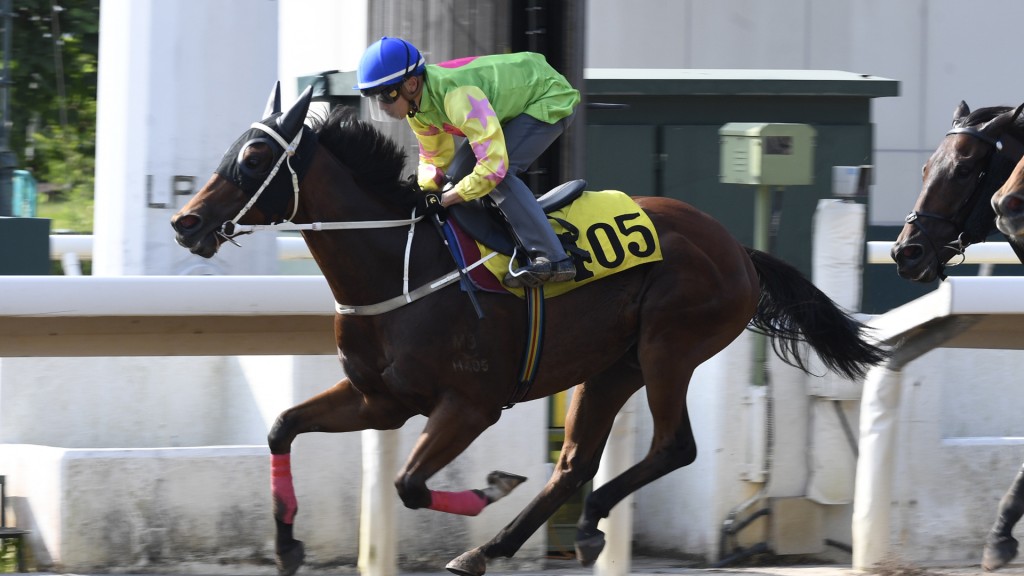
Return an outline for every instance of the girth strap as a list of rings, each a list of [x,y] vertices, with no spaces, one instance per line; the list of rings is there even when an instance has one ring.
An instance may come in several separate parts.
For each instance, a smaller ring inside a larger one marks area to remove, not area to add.
[[[535,381],[543,347],[543,340],[545,325],[545,306],[543,286],[524,289],[527,308],[526,342],[516,386],[511,397],[503,409],[508,409],[512,407],[526,396]]]

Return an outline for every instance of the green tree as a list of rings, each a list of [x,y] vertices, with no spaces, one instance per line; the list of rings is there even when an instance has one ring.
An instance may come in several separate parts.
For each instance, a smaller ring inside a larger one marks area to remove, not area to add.
[[[9,101],[9,146],[18,158],[17,165],[32,171],[37,181],[55,184],[67,199],[91,202],[94,176],[96,99],[99,28],[99,0],[13,0],[12,7]],[[90,230],[92,216],[90,211],[85,220]]]

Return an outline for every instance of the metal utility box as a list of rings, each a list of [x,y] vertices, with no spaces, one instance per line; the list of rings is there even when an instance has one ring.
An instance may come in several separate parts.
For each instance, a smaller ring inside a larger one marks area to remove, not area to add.
[[[766,123],[736,122],[726,124],[719,129],[720,145],[720,179],[721,183],[780,186],[813,184],[814,169],[813,156],[816,132],[810,125],[794,123]]]
[[[0,217],[0,275],[48,275],[50,271],[50,248],[49,244],[50,220],[39,218]]]

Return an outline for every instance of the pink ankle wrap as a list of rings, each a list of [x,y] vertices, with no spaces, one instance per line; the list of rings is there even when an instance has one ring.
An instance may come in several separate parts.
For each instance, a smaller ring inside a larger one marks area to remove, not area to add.
[[[435,491],[431,490],[431,504],[428,509],[437,511],[466,516],[475,516],[479,514],[488,503],[486,498],[478,492],[470,490],[459,492],[453,492]]]
[[[274,504],[274,516],[287,524],[292,524],[297,510],[297,500],[295,495],[290,466],[290,454],[271,454],[271,487]]]

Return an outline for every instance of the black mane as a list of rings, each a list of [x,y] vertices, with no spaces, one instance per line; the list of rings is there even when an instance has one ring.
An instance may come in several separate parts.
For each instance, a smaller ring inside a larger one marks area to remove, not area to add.
[[[980,108],[969,113],[966,117],[962,118],[954,123],[953,127],[972,127],[985,123],[1006,112],[1014,110],[1014,107],[1001,106]],[[1012,125],[1008,126],[1007,130],[1015,134],[1024,134],[1024,114],[1021,114]]]
[[[412,206],[415,201],[413,195],[419,191],[414,178],[403,180],[402,173],[405,167],[406,158],[399,145],[376,129],[371,123],[360,120],[356,109],[348,106],[339,105],[334,107],[325,118],[312,118],[310,122],[312,130],[318,134],[318,141],[340,161],[352,171],[357,184],[370,192],[396,195],[396,200]]]

